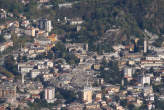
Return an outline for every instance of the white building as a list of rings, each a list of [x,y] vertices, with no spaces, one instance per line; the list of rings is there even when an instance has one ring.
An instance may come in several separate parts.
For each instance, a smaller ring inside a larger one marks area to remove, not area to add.
[[[160,52],[157,52],[157,56],[162,60],[164,59],[164,51]]]
[[[39,25],[40,29],[45,30],[48,32],[51,32],[52,28],[52,24],[51,20],[43,19],[42,18],[39,22]]]
[[[147,53],[148,49],[148,42],[145,38],[144,43],[144,53]]]
[[[25,73],[21,73],[22,80],[22,84],[24,84],[25,78],[24,80]]]
[[[141,61],[141,68],[146,68],[155,67],[159,67],[163,66],[164,62],[162,61],[152,61],[144,60],[146,61]]]
[[[32,71],[31,69],[31,78],[36,78],[40,73],[41,72],[37,69],[33,69]]]
[[[160,57],[156,56],[148,56],[147,55],[146,60],[156,61],[160,61],[162,59]]]
[[[158,52],[156,53],[163,52],[164,52],[164,47],[156,47],[152,45],[149,45],[148,49],[154,51]]]
[[[50,40],[46,38],[42,37],[40,38],[36,38],[34,39],[35,43],[39,43],[41,45],[46,45],[51,44],[51,40]]]
[[[74,18],[76,19],[71,19],[70,22],[71,25],[79,25],[83,23],[84,21],[80,18]]]
[[[51,0],[37,0],[41,3],[46,3],[50,1]]]
[[[38,64],[37,67],[39,69],[48,69],[48,67],[46,65],[42,64]]]
[[[128,67],[124,69],[124,77],[129,78],[131,78],[134,71],[133,68],[128,68]]]
[[[33,68],[33,66],[27,66],[29,65],[25,66],[22,66],[20,69],[20,73],[29,73]]]
[[[11,38],[11,34],[6,34],[3,36],[5,40],[10,40]]]
[[[53,66],[53,62],[49,60],[44,61],[46,62],[46,66],[52,68]]]
[[[52,24],[50,20],[49,20],[45,22],[45,29],[47,32],[51,32],[52,28]]]
[[[146,84],[150,85],[150,76],[146,75],[146,76],[141,77],[141,81],[142,85]]]
[[[35,35],[35,29],[27,29],[29,30],[25,30],[24,32],[27,36],[31,36],[34,37]]]
[[[25,27],[25,28],[30,25],[30,21],[28,20],[24,20],[21,24],[21,26]]]
[[[115,51],[121,51],[121,49],[125,49],[125,46],[121,45],[114,45],[113,48]]]
[[[72,8],[72,3],[61,3],[63,4],[58,4],[59,8],[63,8],[61,7],[68,8]]]
[[[147,86],[143,88],[143,90],[144,96],[148,96],[153,93],[153,89],[152,86]]]
[[[53,103],[55,100],[55,88],[49,87],[50,88],[46,88],[45,91],[45,100],[49,103]]]
[[[42,77],[44,81],[48,81],[48,80],[53,78],[53,74],[50,74],[46,73],[42,75]]]

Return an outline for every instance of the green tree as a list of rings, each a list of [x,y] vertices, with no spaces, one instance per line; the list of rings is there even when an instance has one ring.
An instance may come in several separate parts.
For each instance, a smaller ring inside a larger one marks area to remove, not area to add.
[[[127,100],[125,98],[124,100],[120,100],[120,105],[124,107],[126,107],[127,103]]]
[[[56,58],[64,58],[68,64],[74,65],[79,63],[79,59],[73,54],[68,51],[65,46],[62,42],[57,42],[57,43],[53,49],[52,49],[54,52]]]
[[[76,94],[76,93],[72,91],[59,88],[56,90],[60,92],[60,93],[66,101],[66,103],[70,103],[75,101],[76,99],[77,101]]]
[[[14,59],[15,58],[11,55],[7,56],[6,56],[4,60],[4,66],[8,71],[13,73],[14,75],[18,75],[18,72],[16,62]]]
[[[111,61],[108,63],[107,64],[102,62],[101,69],[100,73],[101,71],[101,77],[105,79],[103,80],[108,83],[116,84],[120,84],[121,82],[121,80],[122,76],[120,71],[119,70],[117,61]],[[104,64],[106,65],[103,65]]]
[[[128,110],[134,110],[135,108],[136,107],[132,104],[129,104],[128,106]]]
[[[17,14],[23,12],[23,4],[18,0],[0,0],[0,8],[5,9],[7,9],[9,11],[15,13],[13,14],[19,15]]]
[[[5,40],[3,37],[3,35],[0,35],[0,43],[4,42]]]
[[[0,66],[0,73],[5,75],[6,76],[10,78],[13,78],[14,76],[14,75],[3,67]]]

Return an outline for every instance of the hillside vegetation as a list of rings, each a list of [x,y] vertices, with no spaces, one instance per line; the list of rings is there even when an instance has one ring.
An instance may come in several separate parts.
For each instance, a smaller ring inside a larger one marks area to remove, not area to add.
[[[164,8],[164,1],[160,0],[100,0],[93,1],[91,0],[89,1],[84,1],[77,4],[75,4],[73,8],[68,10],[69,9],[64,8],[57,11],[58,12],[56,16],[61,17],[62,17],[66,16],[71,18],[72,17],[77,16],[82,18],[86,21],[82,27],[81,31],[77,33],[76,31],[74,32],[69,33],[68,38],[72,39],[74,43],[75,42],[89,42],[90,48],[91,50],[95,50],[99,51],[100,50],[111,51],[111,46],[119,43],[128,44],[132,36],[137,37],[139,37],[142,42],[144,37],[143,30],[145,29],[149,30],[151,32],[155,33],[159,35],[163,34],[164,30],[164,16],[163,12]],[[105,38],[107,30],[112,29],[114,28],[119,28],[120,30],[110,35],[107,35],[107,38]],[[106,39],[103,42],[102,41],[103,39]]]
[[[89,49],[91,50],[100,51],[98,50],[112,51],[111,46],[118,43],[126,43],[126,45],[132,36],[138,37],[142,40],[144,38],[143,31],[145,28],[151,32],[156,33],[160,35],[164,33],[164,11],[163,13],[164,7],[164,0],[80,0],[76,3],[74,3],[73,7],[68,9],[64,8],[59,9],[57,6],[58,3],[66,1],[67,0],[51,0],[50,4],[53,4],[53,8],[49,9],[37,9],[38,5],[36,0],[31,0],[29,4],[25,5],[21,4],[18,0],[0,0],[0,8],[4,8],[11,12],[16,13],[14,14],[22,13],[30,18],[43,17],[47,17],[53,21],[55,25],[55,32],[59,32],[61,34],[65,33],[66,37],[64,38],[70,39],[74,42],[89,42]],[[63,19],[64,17],[71,18],[81,17],[85,22],[82,26],[81,31],[77,32],[75,27],[67,25],[58,24],[55,19]],[[116,33],[113,34],[104,39],[110,39],[108,40],[103,40],[106,34],[107,30],[114,28],[119,28],[120,30]]]

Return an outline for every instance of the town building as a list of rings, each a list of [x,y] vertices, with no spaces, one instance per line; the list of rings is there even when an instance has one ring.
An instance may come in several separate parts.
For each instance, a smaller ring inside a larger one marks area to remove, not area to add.
[[[147,53],[148,51],[148,40],[146,38],[144,41],[144,53]]]
[[[16,97],[16,86],[14,84],[10,83],[4,83],[0,84],[0,98],[12,98]]]
[[[82,101],[87,104],[90,103],[92,103],[92,98],[93,92],[91,87],[84,87],[84,89],[82,91]]]
[[[45,100],[49,103],[53,103],[55,100],[55,88],[51,87],[49,87],[45,89]]]

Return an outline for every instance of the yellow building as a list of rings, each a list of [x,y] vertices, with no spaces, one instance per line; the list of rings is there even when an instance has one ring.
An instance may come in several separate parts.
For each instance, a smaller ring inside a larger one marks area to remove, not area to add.
[[[83,100],[86,104],[91,103],[92,103],[92,97],[93,93],[92,92],[92,88],[90,87],[85,87],[83,91],[82,90],[83,94],[82,92],[83,98]]]
[[[35,28],[32,28],[31,31],[31,36],[34,37],[35,37],[35,32],[36,32]]]
[[[138,45],[138,43],[139,39],[137,37],[135,40],[135,44]]]
[[[46,46],[46,51],[50,51],[51,49],[52,48],[56,45],[54,44],[50,44]]]
[[[55,34],[51,34],[51,35],[47,37],[47,38],[51,40],[51,42],[56,42],[57,40],[57,35]]]
[[[101,65],[99,64],[94,64],[94,68],[95,70],[99,70]]]

